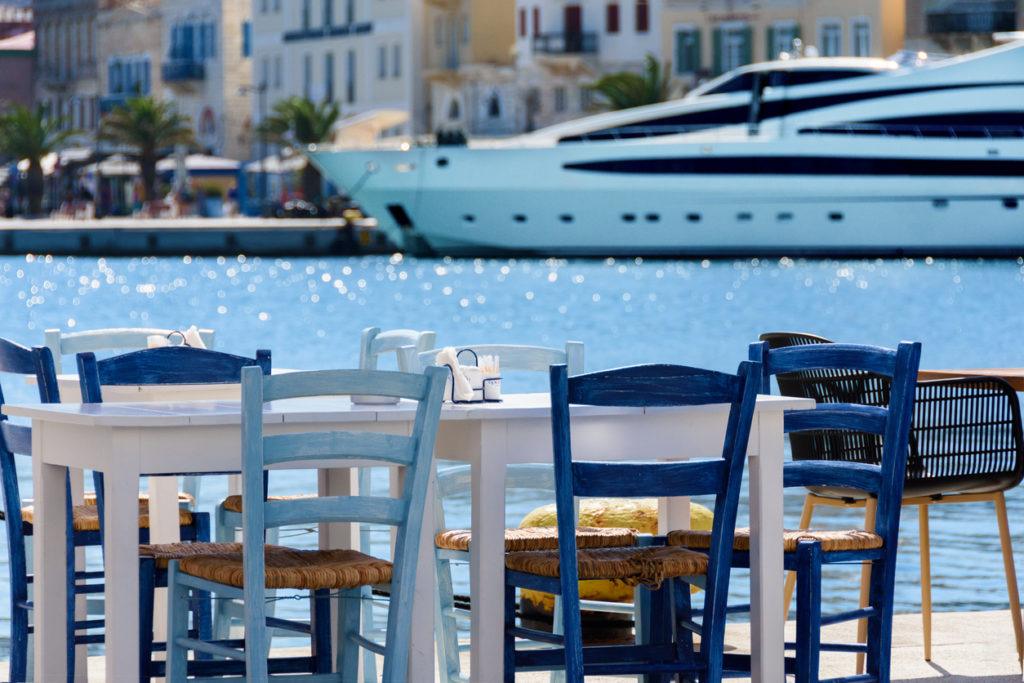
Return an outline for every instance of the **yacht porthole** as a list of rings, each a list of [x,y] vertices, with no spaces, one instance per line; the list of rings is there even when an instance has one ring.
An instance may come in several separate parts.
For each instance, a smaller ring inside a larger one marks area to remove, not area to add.
[[[1004,198],[1002,201],[1004,208],[1011,209],[1017,209],[1019,205],[1018,198]]]
[[[792,212],[781,212],[777,214],[776,219],[779,221],[787,221],[792,220],[794,216]]]
[[[447,157],[439,157],[436,162],[437,167],[445,167],[448,165],[449,161]]]
[[[686,220],[690,222],[699,222],[701,219],[701,214],[697,213],[688,213],[686,216]]]
[[[934,208],[939,209],[943,209],[948,207],[948,199],[933,199],[932,203]]]
[[[656,222],[660,221],[660,215],[655,213],[649,213],[645,215],[646,222]]]
[[[636,219],[636,215],[631,213],[627,213],[622,215],[622,220],[626,222],[634,222]]]
[[[844,217],[843,213],[839,212],[831,212],[828,216],[830,221],[837,222],[842,221]]]
[[[571,214],[561,214],[559,217],[560,220],[565,223],[569,223],[573,222],[574,218]]]
[[[737,214],[737,221],[748,221],[752,220],[752,213],[748,212],[741,212]]]
[[[522,223],[526,222],[527,218],[526,215],[522,214],[517,214],[513,216],[514,221]]]
[[[471,223],[475,222],[475,216],[470,214],[462,215],[462,219],[464,222]]]

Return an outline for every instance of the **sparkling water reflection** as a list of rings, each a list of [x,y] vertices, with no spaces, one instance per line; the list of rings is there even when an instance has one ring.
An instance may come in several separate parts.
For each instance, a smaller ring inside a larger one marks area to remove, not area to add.
[[[904,338],[923,342],[922,367],[1018,366],[1024,363],[1018,348],[1024,322],[1019,310],[1024,282],[1022,260],[835,260],[771,259],[727,260],[426,260],[397,257],[264,259],[239,257],[110,259],[0,257],[0,290],[7,309],[1,335],[29,345],[42,343],[44,328],[81,329],[122,326],[209,327],[216,330],[218,349],[251,355],[257,348],[272,348],[275,366],[295,368],[351,367],[356,365],[360,330],[372,325],[436,330],[439,343],[509,342],[559,346],[567,339],[585,341],[588,369],[652,361],[676,362],[732,371],[761,331],[804,330],[836,339],[892,346]],[[1007,600],[993,511],[987,504],[937,506],[932,512],[932,565],[935,605],[938,610],[1006,608]],[[916,515],[906,510],[896,599],[899,612],[919,610]],[[1017,553],[1024,549],[1024,496],[1016,489],[1007,496]],[[855,568],[830,577],[826,595],[848,597],[859,573]],[[544,390],[544,376],[506,376],[505,391]],[[30,388],[8,382],[3,387],[8,401],[34,401]],[[223,493],[222,482],[204,484],[202,504],[209,508]],[[786,496],[790,523],[798,520],[801,493]],[[536,501],[515,501],[510,507],[517,518],[533,507]],[[6,621],[8,593],[0,592],[0,616]],[[301,545],[311,537],[299,535],[287,540]],[[746,592],[743,580],[735,581],[737,596]]]

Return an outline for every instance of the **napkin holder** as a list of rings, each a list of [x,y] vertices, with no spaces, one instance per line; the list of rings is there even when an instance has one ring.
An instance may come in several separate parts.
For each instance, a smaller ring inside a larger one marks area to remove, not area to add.
[[[500,376],[484,377],[478,365],[478,358],[476,352],[469,348],[463,348],[456,356],[459,362],[459,366],[466,376],[472,389],[472,398],[468,400],[456,400],[454,396],[454,383],[452,374],[453,370],[450,366],[445,366],[449,373],[446,383],[444,395],[444,400],[453,403],[466,403],[497,402],[501,401],[500,392]],[[465,353],[471,354],[473,365],[461,365],[462,357]]]

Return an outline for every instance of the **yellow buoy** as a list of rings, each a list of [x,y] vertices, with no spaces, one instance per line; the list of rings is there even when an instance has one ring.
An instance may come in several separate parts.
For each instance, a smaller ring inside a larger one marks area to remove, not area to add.
[[[585,499],[580,502],[579,525],[584,526],[612,528],[635,528],[641,533],[657,534],[658,506],[656,498],[636,499]],[[633,602],[633,588],[620,580],[580,581],[580,599],[619,602]],[[531,511],[520,523],[520,527],[548,527],[557,525],[555,504],[548,504]],[[705,506],[690,502],[690,524],[692,529],[711,530],[713,513]],[[552,595],[535,591],[521,590],[521,599],[541,611],[549,613],[553,611],[554,599]]]

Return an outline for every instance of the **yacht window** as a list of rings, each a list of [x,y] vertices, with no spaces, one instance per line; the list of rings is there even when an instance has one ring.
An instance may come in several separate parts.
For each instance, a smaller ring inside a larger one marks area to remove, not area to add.
[[[569,223],[573,222],[574,219],[573,215],[569,214],[561,214],[559,217],[561,221],[565,223]]]
[[[688,213],[686,216],[687,221],[695,223],[701,221],[701,215],[698,213]]]
[[[1003,203],[1004,208],[1009,209],[1017,209],[1019,204],[1018,199],[1014,198],[1004,198],[1002,203]]]
[[[795,69],[790,71],[779,71],[772,73],[771,86],[785,85],[792,86],[839,80],[883,73],[877,70],[867,69],[844,69],[840,70],[834,69]],[[785,79],[779,83],[778,79]]]
[[[753,74],[748,72],[740,74],[716,87],[708,91],[706,94],[719,94],[733,92],[748,91],[752,89],[753,81]]]
[[[625,222],[634,222],[636,219],[636,215],[631,213],[627,213],[622,215],[622,220]]]

